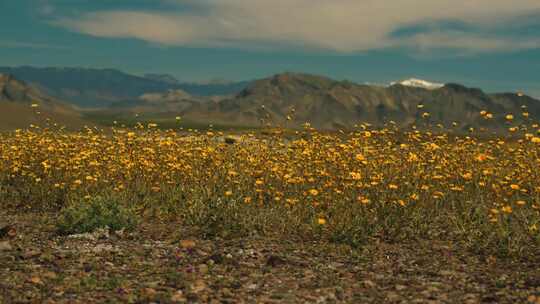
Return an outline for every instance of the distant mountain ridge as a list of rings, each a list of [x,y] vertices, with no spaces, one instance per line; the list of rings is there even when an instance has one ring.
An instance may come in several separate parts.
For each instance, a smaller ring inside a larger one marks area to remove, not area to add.
[[[540,101],[524,95],[515,93],[487,94],[480,89],[470,88],[457,84],[446,84],[437,88],[427,89],[422,87],[403,85],[398,83],[387,87],[356,84],[348,81],[338,81],[325,77],[313,75],[293,73],[284,73],[254,82],[235,97],[215,103],[199,104],[183,111],[183,115],[191,119],[216,123],[234,122],[240,125],[261,125],[261,120],[284,126],[297,127],[308,121],[315,127],[325,129],[348,129],[361,122],[365,122],[378,125],[393,121],[400,126],[434,124],[440,123],[449,126],[458,121],[460,129],[477,128],[499,129],[507,127],[505,116],[510,113],[515,116],[514,122],[540,118]],[[486,117],[482,111],[491,114],[493,118]],[[528,112],[529,117],[524,117],[521,112]]]
[[[112,105],[116,102],[124,102],[138,99],[141,95],[149,93],[159,93],[179,89],[196,96],[233,95],[239,92],[247,86],[248,82],[240,82],[220,84],[175,83],[173,76],[149,74],[146,78],[128,74],[114,69],[67,68],[41,68],[24,66],[22,67],[0,67],[0,73],[10,74],[50,95],[82,107],[100,107]]]
[[[15,68],[18,73],[36,81],[23,82],[12,76],[2,76],[3,87],[0,83],[0,100],[4,107],[14,107],[29,116],[30,105],[37,99],[42,110],[54,114],[64,113],[69,117],[80,118],[80,113],[89,111],[77,109],[71,105],[102,106],[92,115],[107,114],[103,117],[121,114],[125,117],[138,117],[133,114],[144,114],[145,118],[158,117],[162,120],[171,117],[181,116],[187,121],[203,125],[211,124],[250,127],[259,127],[268,124],[297,128],[308,122],[318,129],[349,129],[362,122],[380,126],[391,121],[400,126],[424,126],[440,124],[448,127],[457,122],[457,129],[482,128],[497,130],[508,128],[510,124],[505,118],[508,113],[513,115],[512,125],[540,119],[540,101],[520,93],[506,93],[488,94],[477,88],[469,88],[456,83],[439,84],[416,79],[410,79],[387,86],[359,84],[348,81],[337,81],[327,77],[297,73],[284,73],[251,82],[219,85],[181,84],[185,86],[192,85],[199,89],[211,87],[215,92],[220,88],[238,92],[219,96],[201,96],[169,83],[131,75],[109,69],[104,70],[65,68]]]

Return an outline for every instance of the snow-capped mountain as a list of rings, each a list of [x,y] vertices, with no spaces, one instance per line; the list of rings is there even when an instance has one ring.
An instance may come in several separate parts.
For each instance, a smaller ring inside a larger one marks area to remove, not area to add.
[[[432,90],[438,89],[444,86],[444,84],[438,83],[433,83],[428,81],[422,80],[420,79],[412,78],[410,79],[405,80],[398,82],[392,82],[390,85],[400,84],[404,86],[417,87]]]

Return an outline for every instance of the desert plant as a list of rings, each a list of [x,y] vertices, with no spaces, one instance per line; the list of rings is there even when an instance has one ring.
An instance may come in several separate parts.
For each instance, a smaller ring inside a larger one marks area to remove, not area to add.
[[[132,210],[121,204],[120,199],[110,196],[97,196],[82,202],[77,202],[61,210],[60,215],[57,221],[57,228],[59,233],[64,234],[69,234],[93,232],[95,229],[108,227],[112,231],[124,229],[130,229],[134,228],[137,222],[137,216]]]

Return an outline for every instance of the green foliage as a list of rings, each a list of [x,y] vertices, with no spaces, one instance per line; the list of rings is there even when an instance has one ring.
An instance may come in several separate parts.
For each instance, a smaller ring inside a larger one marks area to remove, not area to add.
[[[137,222],[137,216],[132,210],[122,205],[118,198],[103,196],[98,196],[87,200],[75,203],[61,210],[57,223],[57,228],[60,234],[71,234],[92,232],[97,229],[107,227],[113,231],[124,229],[133,229]]]

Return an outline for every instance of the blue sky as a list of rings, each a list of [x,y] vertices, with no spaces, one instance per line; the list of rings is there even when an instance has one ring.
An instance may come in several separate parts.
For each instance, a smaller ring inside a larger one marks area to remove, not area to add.
[[[5,0],[0,2],[0,66],[73,66],[115,68],[135,74],[154,73],[168,73],[184,81],[200,81],[214,79],[243,80],[263,77],[285,71],[307,72],[360,82],[382,83],[412,77],[441,82],[457,82],[491,91],[522,91],[540,98],[540,0],[479,0],[473,1],[423,0]]]

